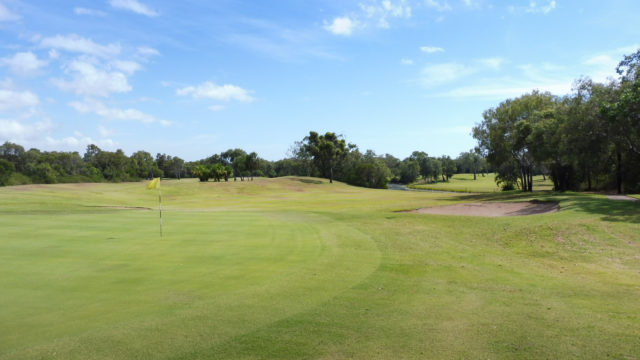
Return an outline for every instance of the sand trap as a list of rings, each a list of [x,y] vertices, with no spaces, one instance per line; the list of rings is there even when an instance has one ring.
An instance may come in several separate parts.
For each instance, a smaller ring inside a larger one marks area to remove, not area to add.
[[[451,205],[417,209],[408,212],[426,214],[457,215],[470,216],[498,217],[507,216],[521,216],[550,213],[558,211],[559,207],[558,203],[552,202],[544,202],[533,201],[529,202],[505,202],[471,203]]]
[[[639,199],[635,198],[625,195],[604,195],[609,199],[613,200],[632,201],[640,201]]]

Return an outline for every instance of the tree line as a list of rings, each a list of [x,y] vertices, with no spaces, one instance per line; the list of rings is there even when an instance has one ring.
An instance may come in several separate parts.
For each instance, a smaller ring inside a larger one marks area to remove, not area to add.
[[[556,96],[547,92],[534,91],[516,98],[506,100],[483,113],[483,121],[473,128],[473,136],[478,142],[478,149],[497,172],[496,180],[504,189],[519,188],[525,191],[533,191],[533,174],[548,174],[553,182],[555,190],[593,190],[616,189],[618,193],[640,191],[640,77],[638,71],[640,60],[640,50],[625,57],[616,68],[619,78],[605,83],[597,83],[588,78],[575,80],[573,93],[565,96]]]
[[[401,160],[389,154],[378,155],[371,150],[361,152],[356,145],[346,142],[345,138],[332,132],[322,134],[312,131],[306,136],[292,145],[287,158],[276,161],[270,161],[260,158],[256,152],[249,153],[239,148],[228,150],[197,161],[187,162],[176,156],[158,153],[154,156],[145,151],[137,151],[128,157],[122,150],[110,151],[104,150],[93,144],[87,146],[85,153],[73,152],[42,151],[35,149],[26,150],[20,145],[8,142],[0,146],[0,185],[15,185],[37,183],[108,182],[136,181],[158,177],[177,178],[194,177],[202,181],[238,181],[253,180],[254,176],[273,177],[294,175],[324,177],[332,183],[334,179],[358,186],[374,188],[386,188],[389,182],[410,183],[420,179],[427,182],[446,181],[456,172],[484,173],[490,170],[485,159],[474,151],[464,152],[456,160],[447,156],[431,157],[422,151],[415,151],[408,157]]]

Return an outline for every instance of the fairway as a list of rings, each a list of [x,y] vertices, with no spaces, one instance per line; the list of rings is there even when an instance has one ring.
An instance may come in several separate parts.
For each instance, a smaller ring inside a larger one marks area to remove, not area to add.
[[[418,182],[411,185],[410,188],[443,191],[477,193],[484,193],[497,192],[501,191],[500,187],[496,184],[494,173],[482,174],[478,173],[475,181],[472,174],[454,174],[450,180],[445,182],[427,183]],[[553,189],[553,184],[549,178],[544,179],[541,175],[533,176],[533,191],[549,191]]]
[[[145,183],[31,185],[0,188],[0,359],[290,359],[311,358],[334,359],[512,358],[523,359],[558,358],[640,358],[640,202],[609,200],[599,195],[548,192],[464,194],[364,189],[322,179],[289,177],[240,182],[205,182],[190,179],[162,181],[164,234],[159,235],[156,191],[145,190]],[[492,218],[407,213],[402,211],[461,203],[535,200],[558,202],[560,211],[549,214]]]

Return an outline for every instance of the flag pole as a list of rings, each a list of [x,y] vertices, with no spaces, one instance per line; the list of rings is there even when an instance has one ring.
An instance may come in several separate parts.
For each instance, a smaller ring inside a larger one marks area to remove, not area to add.
[[[162,199],[160,187],[158,187],[159,201],[159,216],[160,234],[161,239],[163,235],[162,226]]]
[[[162,227],[162,199],[160,182],[161,178],[159,177],[150,181],[147,185],[147,189],[150,190],[154,189],[154,188],[158,190],[159,213],[159,223],[160,237],[162,238],[163,234]]]

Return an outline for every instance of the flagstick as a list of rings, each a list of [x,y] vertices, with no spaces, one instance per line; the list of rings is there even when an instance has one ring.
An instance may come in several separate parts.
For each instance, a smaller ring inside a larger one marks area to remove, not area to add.
[[[160,188],[158,188],[159,200],[159,214],[160,232],[160,237],[162,238],[163,233],[162,230],[162,201],[161,192]]]

